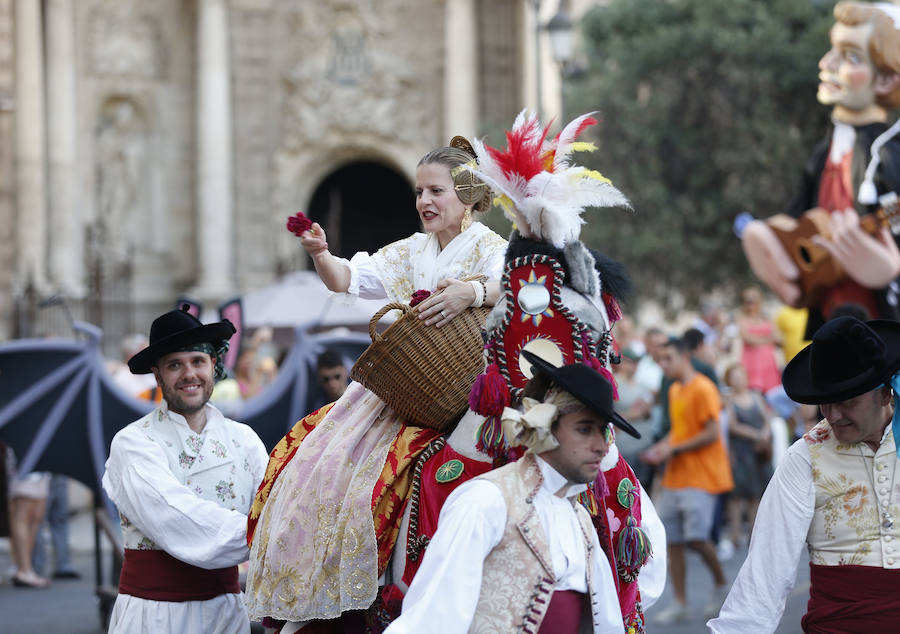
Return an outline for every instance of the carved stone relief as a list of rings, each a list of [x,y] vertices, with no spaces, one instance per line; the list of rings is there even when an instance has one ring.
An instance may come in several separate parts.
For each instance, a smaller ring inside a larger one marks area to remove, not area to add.
[[[147,190],[145,184],[147,169],[148,132],[145,117],[135,102],[127,98],[111,98],[103,105],[96,128],[94,141],[95,155],[95,197],[97,212],[97,227],[100,243],[104,245],[114,260],[126,260],[134,246],[134,220],[142,216]]]
[[[141,10],[141,5],[128,2],[107,2],[93,8],[89,20],[89,67],[93,73],[100,75],[116,75],[140,77],[150,79],[160,79],[164,77],[166,68],[165,49],[163,45],[159,20],[157,16]]]
[[[443,65],[441,41],[443,36],[440,3],[405,0],[386,0],[379,2],[377,12],[373,1],[360,0],[356,2],[324,3],[299,3],[295,12],[288,15],[286,21],[291,47],[281,74],[284,91],[282,109],[286,147],[295,147],[340,132],[359,133],[362,129],[371,134],[428,141],[437,129],[436,98],[442,86],[439,72]],[[423,16],[430,16],[433,33],[419,32],[416,38],[401,37],[410,22],[422,21]]]
[[[282,31],[275,39],[282,44],[276,64],[280,86],[280,110],[278,116],[278,145],[273,156],[273,206],[285,210],[306,203],[300,191],[310,196],[316,183],[309,182],[309,165],[333,164],[337,154],[349,159],[374,158],[398,165],[406,173],[411,173],[414,164],[406,165],[407,155],[396,148],[413,148],[418,155],[439,143],[443,102],[443,28],[444,3],[436,0],[346,0],[332,3],[297,2],[276,21]]]

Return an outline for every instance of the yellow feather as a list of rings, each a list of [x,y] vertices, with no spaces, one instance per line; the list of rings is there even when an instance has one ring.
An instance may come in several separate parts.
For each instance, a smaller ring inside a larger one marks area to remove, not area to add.
[[[493,200],[493,204],[498,206],[502,209],[504,214],[509,220],[513,222],[514,228],[516,219],[514,211],[514,205],[511,199],[505,195],[495,196]]]
[[[579,141],[571,143],[571,152],[590,152],[596,150],[597,146],[593,143],[589,142]]]
[[[605,177],[598,171],[585,169],[583,173],[583,176],[599,181],[604,183],[611,184],[611,180]]]

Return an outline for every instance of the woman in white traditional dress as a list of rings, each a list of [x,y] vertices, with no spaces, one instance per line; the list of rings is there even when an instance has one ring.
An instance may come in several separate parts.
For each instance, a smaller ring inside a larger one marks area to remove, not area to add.
[[[268,473],[251,516],[251,563],[247,581],[247,605],[252,618],[269,618],[291,622],[283,631],[296,631],[298,623],[338,617],[350,611],[366,609],[374,602],[385,561],[383,543],[376,543],[376,532],[384,532],[384,525],[375,526],[373,493],[389,458],[397,477],[397,460],[411,465],[410,454],[425,445],[402,442],[405,435],[415,436],[423,430],[408,425],[373,393],[354,381],[326,414],[305,427],[295,455],[279,463],[279,447],[273,451]],[[475,162],[470,143],[456,136],[450,146],[433,151],[421,159],[416,171],[416,207],[425,231],[386,246],[373,254],[358,253],[349,261],[330,254],[324,230],[316,223],[300,237],[326,287],[337,293],[407,303],[416,290],[431,290],[432,295],[420,303],[420,317],[429,326],[442,327],[470,306],[494,306],[499,296],[506,241],[471,216],[490,207],[490,189],[462,165]],[[472,275],[486,275],[488,282],[461,280]]]

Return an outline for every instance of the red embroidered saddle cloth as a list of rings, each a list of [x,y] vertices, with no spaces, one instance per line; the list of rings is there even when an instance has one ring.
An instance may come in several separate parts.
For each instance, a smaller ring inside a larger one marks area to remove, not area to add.
[[[863,632],[895,632],[900,624],[900,570],[865,566],[825,566],[810,564],[810,595],[807,612],[801,622],[803,631],[818,634],[843,634]]]

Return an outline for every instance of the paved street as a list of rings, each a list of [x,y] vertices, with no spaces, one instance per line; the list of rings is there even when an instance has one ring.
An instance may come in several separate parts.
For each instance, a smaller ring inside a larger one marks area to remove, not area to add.
[[[657,604],[648,610],[646,615],[648,623],[647,632],[654,634],[696,634],[708,631],[705,627],[706,620],[703,616],[703,608],[712,590],[712,581],[710,575],[697,554],[689,552],[687,559],[687,590],[690,613],[696,616],[681,624],[662,627],[653,625],[653,615],[672,601],[671,584],[667,584],[665,592]],[[800,619],[806,611],[808,596],[809,573],[808,560],[804,552],[798,571],[798,579],[794,589],[788,600],[784,614],[776,634],[801,634]],[[736,552],[731,559],[723,563],[724,572],[730,583],[735,577],[746,555],[746,548]]]
[[[0,574],[4,582],[0,585],[0,632],[15,634],[30,632],[61,632],[67,634],[95,634],[103,632],[97,595],[93,546],[93,526],[89,510],[74,515],[70,524],[70,542],[72,546],[73,564],[82,577],[77,580],[56,580],[48,589],[37,589],[14,587],[8,579],[11,562],[8,539],[0,538]],[[103,560],[105,565],[104,574],[108,568],[109,554]]]
[[[41,590],[15,587],[5,578],[0,588],[0,613],[2,617],[0,631],[12,634],[32,632],[62,632],[66,634],[96,634],[104,631],[101,627],[99,608],[95,593],[93,553],[80,552],[73,555],[75,567],[82,576],[79,580],[54,581],[50,588]],[[10,564],[8,549],[0,553],[0,565],[5,572]]]
[[[82,576],[80,580],[66,581],[55,581],[49,589],[37,590],[13,587],[6,579],[0,586],[0,632],[15,634],[30,632],[62,632],[66,634],[95,634],[102,633],[99,606],[95,591],[94,558],[92,549],[93,531],[89,515],[76,515],[72,524],[72,537],[75,566]],[[710,576],[696,555],[690,553],[687,560],[688,572],[688,591],[691,613],[697,616],[682,624],[662,627],[652,625],[653,614],[671,601],[671,592],[668,587],[658,604],[647,611],[649,625],[646,631],[656,634],[697,634],[705,631],[702,609],[712,587]],[[808,594],[808,564],[804,556],[797,585],[789,600],[778,634],[795,634],[800,632],[800,619],[805,611]],[[747,551],[739,551],[724,566],[729,580],[734,579]],[[4,573],[10,564],[7,539],[0,539],[0,574]]]

